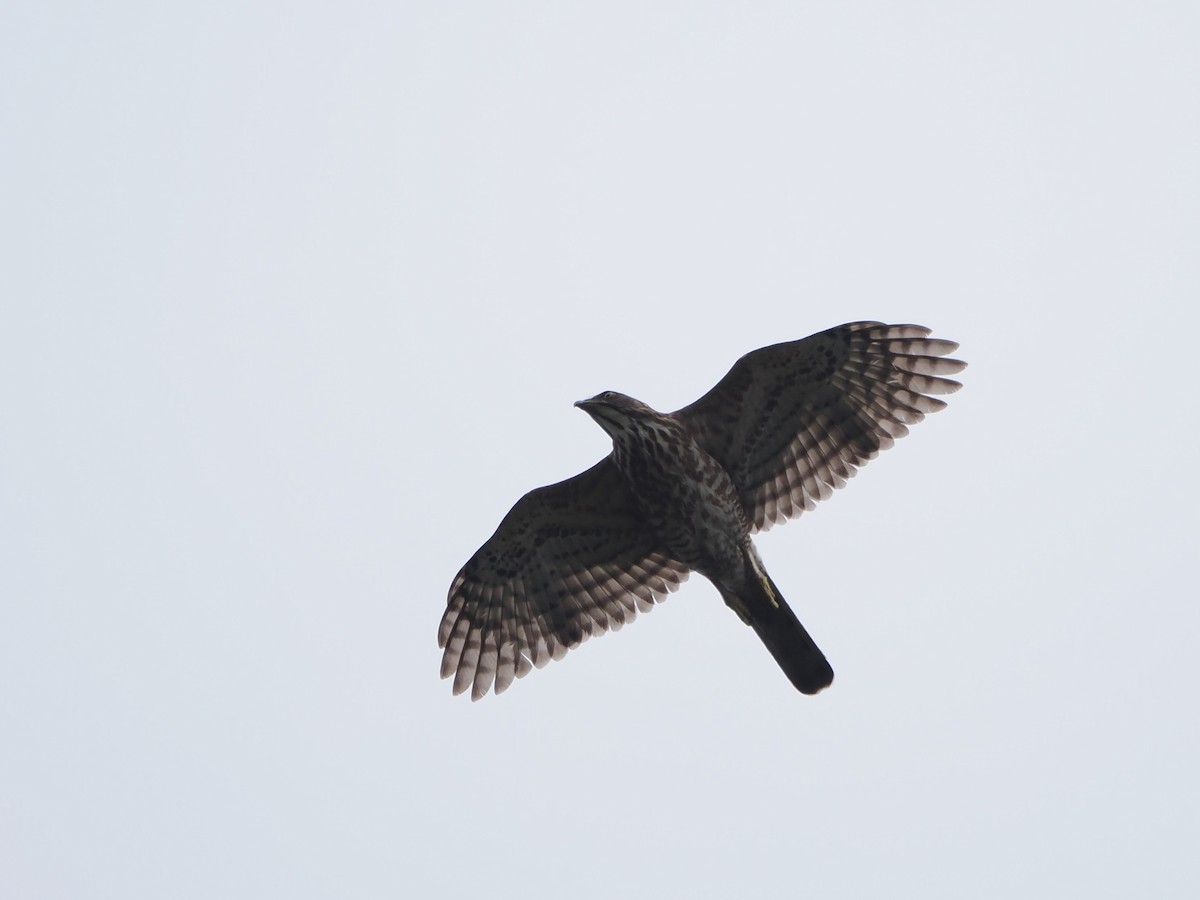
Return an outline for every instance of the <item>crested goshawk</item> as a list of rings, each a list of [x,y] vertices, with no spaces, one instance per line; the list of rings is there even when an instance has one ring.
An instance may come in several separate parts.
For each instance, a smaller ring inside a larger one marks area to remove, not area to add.
[[[692,569],[713,581],[725,602],[754,629],[798,691],[812,695],[832,683],[833,669],[782,597],[756,551],[750,534],[810,510],[914,424],[946,404],[931,395],[955,392],[961,384],[945,377],[963,370],[964,362],[945,357],[959,345],[930,337],[926,327],[864,321],[842,325],[796,341],[772,345],[746,354],[702,399],[673,413],[660,413],[633,398],[609,390],[578,404],[613,438],[612,453],[582,474],[524,495],[454,579],[439,630],[442,678],[452,676],[455,695],[469,689],[476,700],[494,686],[496,692],[594,635],[617,629],[677,588]]]

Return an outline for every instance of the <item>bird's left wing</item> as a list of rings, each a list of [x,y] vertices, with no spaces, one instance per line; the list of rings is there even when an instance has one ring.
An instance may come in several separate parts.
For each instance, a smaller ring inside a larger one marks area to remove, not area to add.
[[[959,346],[951,341],[931,338],[928,327],[864,321],[835,327],[800,340],[765,347],[745,354],[705,396],[674,414],[691,428],[703,447],[730,472],[754,530],[763,529],[797,515],[825,499],[860,467],[907,433],[908,427],[946,404],[932,394],[949,394],[961,386],[947,377],[964,369],[964,362],[945,357]]]
[[[472,699],[480,699],[493,685],[499,694],[516,678],[561,656],[593,635],[617,629],[679,586],[689,571],[662,553],[636,513],[634,498],[608,457],[586,471],[565,481],[529,492],[508,513],[493,536],[472,556],[453,581],[439,631],[439,646],[444,648],[441,677],[454,676],[455,695],[471,687]]]

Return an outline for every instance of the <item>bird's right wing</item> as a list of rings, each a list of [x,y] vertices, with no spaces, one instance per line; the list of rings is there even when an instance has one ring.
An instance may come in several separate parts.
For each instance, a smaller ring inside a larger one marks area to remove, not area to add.
[[[474,554],[453,580],[439,630],[439,646],[444,648],[441,677],[454,676],[455,695],[471,687],[473,700],[482,697],[493,684],[498,694],[532,669],[562,656],[592,635],[617,629],[679,586],[689,571],[660,551],[636,514],[634,498],[608,457],[592,468],[565,481],[529,492],[508,513],[493,536]]]
[[[928,327],[864,321],[839,326],[800,340],[768,346],[745,354],[707,395],[676,413],[695,433],[702,446],[726,467],[735,482],[754,530],[797,516],[827,497],[881,450],[889,447],[926,414],[943,408],[945,403],[929,394],[949,394],[961,385],[945,377],[962,370],[966,363],[944,357],[959,346],[954,342],[930,338]]]

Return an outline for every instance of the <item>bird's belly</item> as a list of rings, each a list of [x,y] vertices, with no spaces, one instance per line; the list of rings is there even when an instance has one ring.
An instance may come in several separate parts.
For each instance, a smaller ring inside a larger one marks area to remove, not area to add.
[[[748,524],[735,488],[727,472],[708,455],[689,456],[659,470],[644,471],[641,478],[633,479],[635,492],[647,520],[659,536],[664,550],[674,559],[714,580],[741,570],[748,534]]]

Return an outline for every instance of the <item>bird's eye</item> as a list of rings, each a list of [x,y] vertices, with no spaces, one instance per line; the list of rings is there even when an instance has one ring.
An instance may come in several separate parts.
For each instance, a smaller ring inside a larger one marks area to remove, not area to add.
[[[609,401],[613,399],[617,396],[616,392],[612,391],[605,391],[601,396],[601,400]]]

